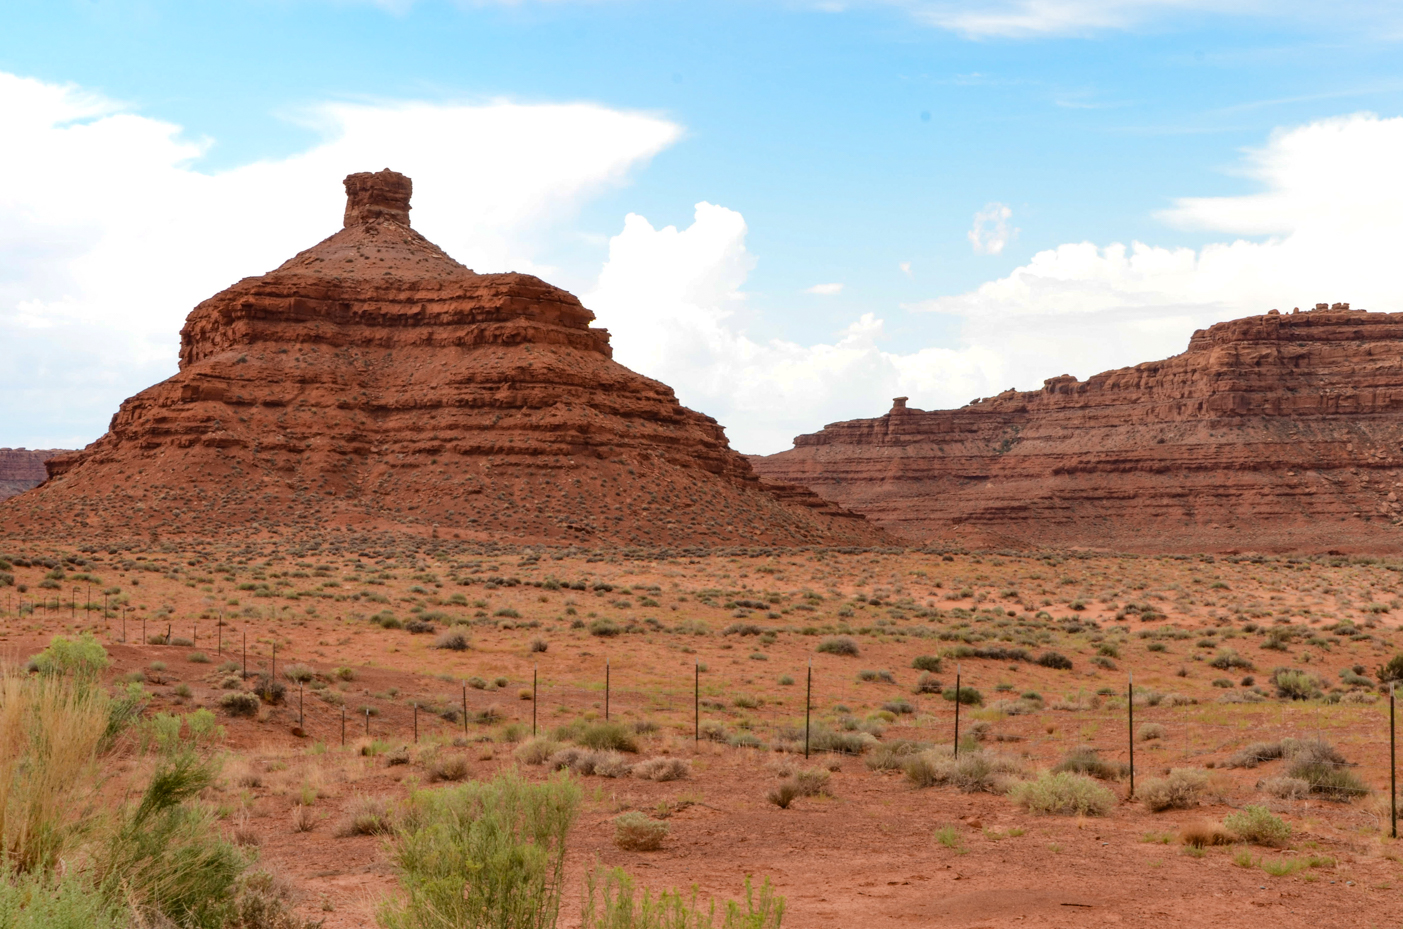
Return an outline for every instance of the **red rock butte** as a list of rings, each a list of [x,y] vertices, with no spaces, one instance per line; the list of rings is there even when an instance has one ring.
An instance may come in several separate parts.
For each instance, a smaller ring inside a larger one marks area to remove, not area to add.
[[[125,401],[100,440],[47,462],[49,481],[0,505],[0,524],[8,535],[108,538],[147,533],[198,538],[342,531],[383,531],[508,543],[556,542],[611,545],[866,544],[889,541],[884,533],[799,487],[763,486],[714,420],[680,405],[671,389],[612,361],[608,334],[575,296],[527,274],[474,274],[410,227],[411,179],[387,170],[347,176],[344,229],[265,275],[242,280],[194,308],[181,332],[179,373]]]
[[[1104,372],[1083,382],[1066,375],[1048,380],[1038,392],[1009,391],[955,410],[921,411],[900,399],[880,418],[837,423],[795,439],[794,449],[751,461],[763,477],[803,485],[912,540],[963,540],[972,544],[1094,548],[1123,551],[1397,552],[1403,548],[1403,315],[1350,310],[1348,304],[1318,305],[1310,311],[1242,318],[1195,332],[1185,352],[1165,360]]]

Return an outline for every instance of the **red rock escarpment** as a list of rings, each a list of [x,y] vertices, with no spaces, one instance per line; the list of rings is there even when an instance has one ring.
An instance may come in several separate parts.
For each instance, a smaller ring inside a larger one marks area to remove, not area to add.
[[[386,171],[349,176],[344,229],[265,275],[243,280],[195,307],[181,332],[180,373],[122,403],[107,434],[87,448],[49,461],[50,482],[0,511],[6,529],[23,534],[58,525],[70,533],[104,536],[136,532],[193,536],[354,529],[512,542],[558,541],[614,544],[855,544],[887,539],[865,521],[798,488],[765,489],[713,419],[680,406],[671,388],[612,362],[608,331],[589,326],[595,316],[571,294],[525,274],[476,274],[409,227],[411,180]]]
[[[58,449],[38,450],[31,450],[23,448],[0,448],[0,500],[4,500],[37,486],[47,478],[44,462],[48,459],[67,451]]]
[[[1248,317],[1198,331],[1180,356],[1095,375],[1083,383],[1070,376],[1051,378],[1040,391],[1004,393],[951,411],[909,409],[901,397],[884,417],[831,424],[819,433],[797,437],[794,449],[751,461],[764,478],[801,484],[908,538],[999,545],[1069,546],[1132,551],[1397,551],[1403,548],[1400,524],[1403,466],[1403,314],[1372,313],[1322,305],[1309,312]]]

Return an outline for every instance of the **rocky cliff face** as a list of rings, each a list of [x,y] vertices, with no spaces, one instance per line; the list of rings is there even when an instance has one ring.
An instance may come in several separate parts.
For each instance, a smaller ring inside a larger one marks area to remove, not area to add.
[[[123,403],[106,435],[87,448],[49,461],[50,482],[0,512],[0,520],[19,533],[57,524],[100,535],[132,532],[192,535],[388,530],[467,539],[625,544],[850,543],[883,539],[865,521],[798,488],[765,489],[713,419],[680,406],[670,388],[612,362],[607,331],[589,326],[594,317],[573,295],[526,274],[474,274],[409,227],[410,179],[387,171],[349,176],[344,229],[264,276],[243,280],[194,308],[181,332],[180,372]]]
[[[1037,392],[1008,392],[951,411],[909,409],[903,397],[881,418],[831,424],[818,433],[797,437],[794,449],[752,461],[760,475],[808,487],[907,537],[925,540],[956,539],[979,543],[1088,547],[1136,551],[1397,551],[1403,547],[1400,522],[1403,468],[1403,314],[1372,313],[1322,304],[1312,311],[1244,318],[1195,332],[1186,351],[1169,359],[1101,373],[1083,382],[1069,375],[1051,379]]]
[[[66,451],[57,449],[39,450],[0,448],[0,500],[4,500],[37,486],[48,477],[43,463],[48,459]]]

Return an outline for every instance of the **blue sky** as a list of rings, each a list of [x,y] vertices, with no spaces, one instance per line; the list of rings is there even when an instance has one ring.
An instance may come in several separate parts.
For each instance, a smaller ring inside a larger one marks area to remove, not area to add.
[[[1379,206],[1397,194],[1361,183],[1330,193],[1330,146],[1364,160],[1343,170],[1387,186],[1403,109],[1402,16],[1383,4],[1337,3],[1321,15],[1309,4],[1114,0],[982,2],[516,2],[30,2],[10,0],[0,12],[0,72],[100,104],[51,117],[45,131],[119,116],[171,127],[171,140],[191,147],[162,167],[206,178],[295,159],[344,131],[326,107],[433,107],[512,105],[548,124],[553,105],[582,103],[670,127],[668,139],[642,138],[579,183],[548,191],[551,217],[508,215],[509,243],[476,263],[523,265],[587,297],[616,336],[621,361],[673,384],[684,401],[719,418],[743,450],[772,451],[836,418],[884,413],[894,390],[929,409],[1069,371],[1079,376],[1180,351],[1193,327],[1278,305],[1349,299],[1376,309],[1403,309],[1396,286],[1353,267],[1400,228]],[[37,247],[36,222],[68,256],[35,273],[0,270],[0,362],[0,445],[76,444],[97,438],[120,399],[174,371],[175,328],[196,299],[277,262],[261,252],[200,270],[138,324],[130,323],[140,275],[104,286],[81,272],[82,204],[46,218],[43,191],[63,197],[64,173],[36,176],[31,199],[0,198],[0,259]],[[1328,219],[1368,238],[1346,254],[1319,251],[1291,292],[1272,268],[1302,263],[1289,251],[1208,272],[1209,250],[1236,242],[1285,247],[1343,195],[1362,213]],[[50,341],[67,325],[141,330],[129,365],[84,355],[79,385]],[[1195,265],[1170,274],[1103,269],[1106,248],[1138,242]],[[446,219],[438,238],[461,236],[460,254],[499,231],[454,229]],[[513,140],[477,136],[470,118],[452,145],[504,146]],[[666,335],[670,321],[705,317],[705,331]],[[93,222],[114,222],[115,207],[95,198]],[[1258,221],[1261,194],[1276,192],[1271,221]],[[308,216],[306,228],[334,232],[335,216]],[[482,186],[521,184],[502,173],[475,179]],[[648,274],[660,262],[677,270],[665,281]],[[1089,257],[1056,249],[1091,244]],[[694,236],[660,236],[667,225]]]

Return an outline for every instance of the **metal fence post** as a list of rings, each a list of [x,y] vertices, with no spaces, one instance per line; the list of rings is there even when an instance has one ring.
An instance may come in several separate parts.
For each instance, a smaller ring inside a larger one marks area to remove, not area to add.
[[[1135,793],[1134,778],[1135,771],[1134,758],[1134,734],[1133,711],[1133,672],[1128,672],[1128,678],[1127,695],[1128,715],[1129,774],[1129,790],[1128,799],[1133,799]]]
[[[955,710],[954,733],[954,743],[953,756],[957,758],[959,750],[959,735],[960,705],[962,701],[961,682],[961,673],[960,666],[957,662],[957,672],[955,692]]]
[[[811,707],[812,675],[812,659],[810,659],[807,672],[806,691],[805,734],[805,758],[808,759],[810,755],[810,729]]]

